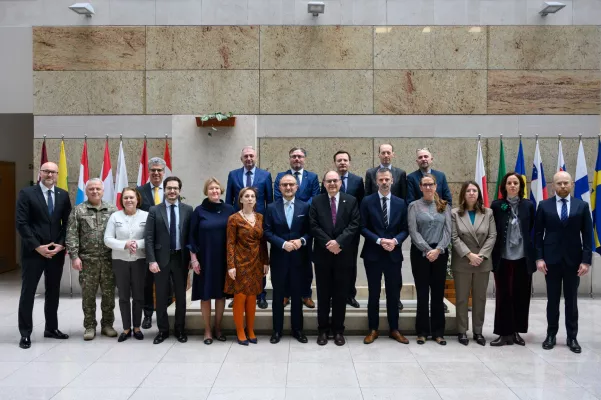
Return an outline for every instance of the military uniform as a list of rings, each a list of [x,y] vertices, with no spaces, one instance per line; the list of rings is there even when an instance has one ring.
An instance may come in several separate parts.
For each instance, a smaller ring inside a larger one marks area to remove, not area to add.
[[[114,205],[104,201],[98,206],[93,206],[88,200],[74,207],[70,215],[67,230],[66,245],[71,261],[80,258],[82,263],[82,269],[79,275],[79,280],[82,290],[82,304],[84,315],[84,329],[95,329],[97,325],[96,316],[96,295],[99,285],[102,293],[101,302],[102,317],[101,328],[112,327],[114,320],[115,296],[115,278],[112,270],[111,251],[104,243],[104,232],[110,215],[118,210]]]

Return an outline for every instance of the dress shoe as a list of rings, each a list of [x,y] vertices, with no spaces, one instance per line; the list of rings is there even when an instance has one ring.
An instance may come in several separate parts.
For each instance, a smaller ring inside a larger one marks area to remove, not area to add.
[[[525,342],[521,336],[520,337],[519,333],[515,332],[513,335],[513,342],[518,345],[523,346],[525,346]]]
[[[486,340],[482,334],[475,334],[474,333],[473,338],[476,342],[478,344],[482,346],[485,346],[486,344]]]
[[[315,308],[315,304],[313,300],[309,297],[305,298],[303,298],[303,302],[304,306],[305,306],[312,309]]]
[[[360,308],[360,304],[358,303],[356,299],[351,297],[352,298],[347,298],[346,303],[352,307],[355,308]]]
[[[425,343],[427,339],[425,336],[417,336],[417,339],[416,340],[417,344],[421,345],[425,344]]]
[[[435,342],[439,344],[439,345],[446,346],[447,343],[445,339],[443,338],[445,337],[438,337],[434,338]]]
[[[463,345],[466,346],[468,346],[469,342],[469,340],[466,334],[465,333],[462,333],[458,334],[458,342]]]
[[[240,345],[247,346],[249,345],[249,341],[245,339],[246,340],[241,340],[237,338],[237,343]]]
[[[31,341],[29,336],[25,336],[20,338],[19,347],[23,349],[29,349],[31,346]]]
[[[213,332],[213,336],[215,340],[223,342],[227,341],[227,337],[220,332],[219,331],[219,335],[216,330]]]
[[[83,337],[84,341],[89,341],[94,339],[96,335],[96,333],[95,329],[91,328],[86,328],[88,329],[85,329]]]
[[[169,337],[169,334],[167,333],[159,332],[156,336],[153,341],[153,344],[159,344],[161,343]]]
[[[277,332],[273,332],[270,338],[270,343],[272,344],[276,344],[280,342],[281,338],[281,333]]]
[[[443,303],[444,312],[447,313],[449,312],[448,307],[446,303]]]
[[[118,342],[122,342],[126,340],[132,336],[132,332],[130,329],[130,331],[126,333],[127,332],[123,332],[119,335],[118,339]]]
[[[542,344],[542,348],[546,350],[550,350],[553,349],[556,344],[556,339],[555,335],[547,335],[546,339],[545,340]]]
[[[117,337],[118,335],[117,331],[111,326],[106,326],[101,329],[101,334],[108,337]]]
[[[257,337],[253,338],[248,338],[249,343],[253,344],[257,344],[258,342],[258,341]]]
[[[288,297],[284,297],[283,302],[283,306],[284,308],[288,306],[290,302],[290,301]]]
[[[204,344],[209,345],[211,345],[213,343],[213,339],[211,338],[207,338],[203,340]]]
[[[64,339],[68,339],[69,337],[68,335],[61,332],[60,330],[56,329],[54,330],[45,330],[44,332],[44,336],[45,338]]]
[[[142,340],[144,339],[144,335],[141,330],[136,331],[134,330],[133,334],[134,338],[138,340]]]
[[[578,342],[574,337],[574,339],[568,338],[567,341],[567,345],[571,351],[578,354],[582,351],[581,347]]]
[[[364,339],[363,343],[366,344],[370,344],[374,342],[379,336],[379,334],[377,330],[371,330],[367,336]]]
[[[334,342],[337,346],[341,346],[345,345],[346,342],[344,337],[343,334],[338,333],[338,334],[335,335]]]
[[[188,340],[188,339],[187,335],[183,332],[175,332],[175,335],[178,342],[182,343],[186,343]]]
[[[328,337],[326,332],[320,332],[317,339],[317,344],[321,346],[323,346],[327,344],[328,342]]]
[[[307,337],[305,335],[302,331],[298,330],[300,331],[294,331],[292,332],[292,336],[297,339],[298,342],[303,343],[307,343],[308,341]]]
[[[389,338],[393,339],[400,343],[405,344],[409,344],[409,340],[397,330],[394,330],[389,333]]]
[[[401,311],[404,309],[404,305],[403,305],[402,301],[399,300],[398,307],[400,312]]]
[[[513,345],[513,340],[512,335],[501,335],[496,339],[490,342],[490,346],[497,347],[507,345]]]
[[[266,300],[267,299],[261,298],[257,300],[257,306],[261,309],[266,309],[268,308],[268,304]]]
[[[144,329],[148,329],[152,328],[152,317],[150,316],[145,316],[142,323],[141,327]]]
[[[228,307],[229,308],[233,308],[233,304],[234,300],[233,299],[229,302]]]

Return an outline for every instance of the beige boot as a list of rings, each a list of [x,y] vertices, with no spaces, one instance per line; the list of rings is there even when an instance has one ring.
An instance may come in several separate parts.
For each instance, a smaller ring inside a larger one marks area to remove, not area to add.
[[[86,341],[93,340],[95,337],[96,333],[95,329],[89,328],[87,330],[86,328],[83,337],[83,339]]]
[[[106,326],[101,329],[101,334],[108,337],[117,337],[118,335],[117,331],[111,326]]]

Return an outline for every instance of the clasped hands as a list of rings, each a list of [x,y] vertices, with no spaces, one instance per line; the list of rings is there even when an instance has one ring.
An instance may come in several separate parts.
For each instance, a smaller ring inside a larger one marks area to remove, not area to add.
[[[134,240],[128,240],[125,245],[124,248],[125,250],[129,250],[130,255],[131,254],[135,254],[138,247],[137,242]]]
[[[439,249],[432,249],[434,250],[429,250],[426,254],[426,259],[427,257],[428,261],[432,262],[436,261],[441,252],[441,250]]]
[[[296,239],[294,240],[286,241],[284,244],[283,248],[288,252],[290,252],[298,250],[302,247],[302,243],[300,239]]]
[[[41,245],[35,248],[36,251],[41,255],[46,258],[50,259],[55,255],[62,251],[65,247],[61,245],[53,242],[46,245]],[[49,249],[50,247],[54,247],[53,250]]]
[[[394,239],[390,239],[380,238],[380,244],[384,249],[385,250],[390,252],[394,250],[397,244],[397,243]]]
[[[236,268],[232,268],[227,271],[229,276],[232,280],[236,280]],[[268,274],[269,270],[269,265],[265,265],[263,267],[263,271],[265,277]]]
[[[484,260],[482,256],[469,252],[466,257],[469,259],[469,264],[475,267],[478,267],[483,261]]]
[[[336,255],[340,253],[342,251],[339,244],[335,241],[337,240],[331,240],[327,242],[325,247],[328,250],[332,253]]]

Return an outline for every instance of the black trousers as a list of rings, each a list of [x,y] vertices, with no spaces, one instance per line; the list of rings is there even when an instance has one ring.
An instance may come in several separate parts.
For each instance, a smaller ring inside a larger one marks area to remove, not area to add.
[[[337,256],[332,255],[323,260],[316,260],[315,265],[316,284],[317,286],[318,329],[320,333],[330,330],[335,334],[343,334],[345,329],[344,324],[346,309],[346,297],[348,293],[348,284],[350,273],[351,264],[342,262]],[[330,300],[331,304],[332,315],[330,324]]]
[[[291,325],[292,331],[299,331],[303,329],[303,306],[301,292],[302,284],[305,273],[304,269],[302,265],[278,265],[271,265],[271,277],[273,289],[273,302],[272,306],[273,310],[272,318],[273,324],[273,331],[281,334],[283,330],[284,316],[283,298],[287,287],[290,291],[291,315]]]
[[[368,321],[370,330],[378,330],[379,326],[379,306],[381,287],[382,274],[384,275],[386,295],[386,304],[388,324],[390,331],[398,330],[399,311],[398,304],[400,294],[397,289],[402,283],[402,277],[401,272],[402,262],[395,263],[390,261],[384,262],[373,262],[365,261],[365,267],[368,283]]]
[[[144,289],[144,317],[152,317],[154,310],[153,288],[155,283],[155,275],[147,269],[145,274]]]
[[[556,335],[559,328],[559,321],[560,313],[559,309],[562,289],[562,282],[565,304],[565,319],[567,338],[576,338],[578,331],[578,318],[577,295],[580,279],[577,275],[578,266],[562,264],[557,265],[547,265],[547,275],[545,276],[548,300],[547,305],[547,321],[548,325],[547,332],[548,335]]]
[[[357,269],[357,259],[359,251],[360,235],[358,234],[352,244],[353,258],[353,263],[349,272],[349,291],[347,297],[351,298],[355,298],[357,293],[356,287]]]
[[[514,333],[526,333],[528,330],[529,308],[531,296],[532,279],[532,275],[527,272],[526,257],[518,260],[511,260],[501,259],[500,264],[494,274],[496,294],[496,302],[494,328],[494,334],[505,336],[511,335]]]
[[[113,259],[112,264],[119,296],[119,306],[123,324],[123,330],[131,329],[132,325],[132,313],[133,315],[133,328],[139,328],[141,324],[144,299],[144,286],[146,273],[148,266],[145,259],[140,259],[133,261],[128,261]],[[133,303],[129,303],[133,297]]]
[[[160,266],[161,271],[155,274],[156,293],[157,299],[156,303],[157,323],[160,332],[169,334],[169,324],[167,310],[168,299],[170,295],[170,278],[173,282],[174,289],[176,300],[176,307],[174,331],[177,333],[184,331],[185,325],[186,303],[186,287],[188,271],[187,266],[183,265],[181,258],[181,253],[178,252],[171,255],[169,263],[165,266]]]
[[[416,246],[411,246],[410,256],[417,295],[416,332],[418,336],[422,336],[443,337],[445,328],[444,300],[444,288],[446,277],[446,271],[448,256],[448,252],[440,254],[436,261],[430,262]],[[431,296],[430,306],[428,304]]]
[[[18,325],[21,336],[30,336],[33,329],[33,320],[32,315],[36,290],[42,274],[44,274],[45,280],[45,301],[44,305],[45,323],[45,330],[52,330],[58,329],[58,323],[57,312],[59,304],[60,288],[60,282],[62,277],[65,255],[64,251],[55,256],[51,259],[47,259],[43,257],[36,252],[29,257],[22,257],[22,285],[18,313]]]

